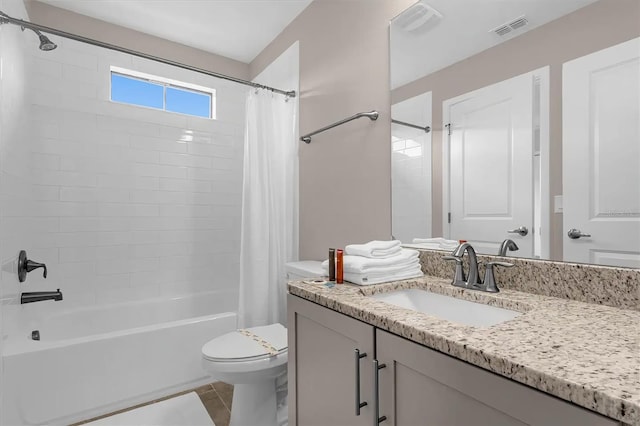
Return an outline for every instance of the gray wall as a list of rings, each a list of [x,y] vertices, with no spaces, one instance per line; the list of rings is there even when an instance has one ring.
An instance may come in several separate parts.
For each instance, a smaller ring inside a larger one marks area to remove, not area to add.
[[[411,0],[314,0],[251,64],[251,77],[256,75],[296,40],[300,40],[300,133],[304,134],[361,111],[378,110],[381,116],[375,123],[363,118],[315,136],[309,145],[300,142],[300,259],[325,259],[328,247],[342,247],[347,244],[377,239],[388,239],[391,235],[390,161],[390,102],[388,25],[390,20],[415,1]]]
[[[145,53],[243,79],[247,79],[249,75],[249,68],[248,64],[160,38],[62,9],[43,3],[31,0],[25,1],[30,21],[36,23],[135,50]]]
[[[562,260],[562,243],[564,232],[562,228],[562,215],[553,213],[553,196],[562,194],[562,102],[561,93],[562,63],[640,36],[640,0],[601,0],[595,3],[453,65],[396,89],[392,93],[392,102],[396,103],[428,91],[433,91],[433,182],[432,186],[433,202],[433,236],[442,235],[442,101],[548,65],[550,66],[550,161],[551,259]]]

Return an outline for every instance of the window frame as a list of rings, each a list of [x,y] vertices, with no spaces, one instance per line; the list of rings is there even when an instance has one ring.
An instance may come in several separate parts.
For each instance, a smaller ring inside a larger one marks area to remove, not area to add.
[[[216,118],[216,89],[172,79],[114,66],[110,66],[109,79],[109,100],[115,103],[137,107],[152,109],[169,113],[179,114],[197,118],[215,120]],[[119,101],[113,99],[113,89],[112,78],[113,74],[123,77],[162,86],[163,90],[163,94],[162,98],[163,104],[161,108]],[[167,110],[166,97],[167,99],[167,88],[177,89],[178,90],[208,96],[210,113],[208,117],[181,112],[177,111]]]

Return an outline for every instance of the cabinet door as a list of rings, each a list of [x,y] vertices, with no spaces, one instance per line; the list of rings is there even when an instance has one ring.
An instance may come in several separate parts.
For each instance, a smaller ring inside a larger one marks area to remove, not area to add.
[[[543,425],[584,426],[603,425],[612,426],[620,423],[541,392],[407,340],[377,329],[377,359],[387,366],[380,370],[380,415],[388,418],[380,425],[387,426],[450,426],[469,425],[480,426]]]
[[[289,425],[294,426],[341,426],[372,425],[373,376],[371,367],[374,354],[374,328],[367,324],[294,296],[288,294],[288,345],[289,361],[288,365],[289,385]],[[356,349],[367,355],[359,360],[360,374],[360,381],[356,384]],[[359,386],[360,400],[368,404],[361,409],[361,414],[356,417],[356,393]]]

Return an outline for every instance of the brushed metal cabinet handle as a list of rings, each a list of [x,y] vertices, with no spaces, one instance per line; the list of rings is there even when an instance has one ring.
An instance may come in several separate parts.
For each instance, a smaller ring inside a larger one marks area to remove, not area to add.
[[[379,413],[379,370],[385,368],[386,368],[386,364],[379,364],[379,360],[374,360],[374,412],[374,421],[373,425],[377,426],[388,418],[385,416],[380,416]]]
[[[356,348],[354,351],[355,357],[355,373],[356,371],[355,380],[355,415],[358,416],[361,414],[361,408],[369,404],[366,402],[361,402],[360,399],[361,394],[360,389],[360,360],[368,355],[365,353],[360,353],[359,349]]]

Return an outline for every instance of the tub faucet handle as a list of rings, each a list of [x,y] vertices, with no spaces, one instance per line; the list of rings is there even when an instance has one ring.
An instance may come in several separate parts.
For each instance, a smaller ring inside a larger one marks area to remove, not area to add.
[[[43,278],[47,279],[47,268],[46,264],[37,262],[27,259],[26,251],[21,250],[19,254],[18,265],[18,272],[19,282],[25,282],[27,273],[39,268],[43,268]]]
[[[30,260],[27,260],[26,269],[27,272],[30,272],[34,270],[39,268],[43,268],[43,278],[47,279],[47,268],[46,264],[42,263],[35,262]]]

